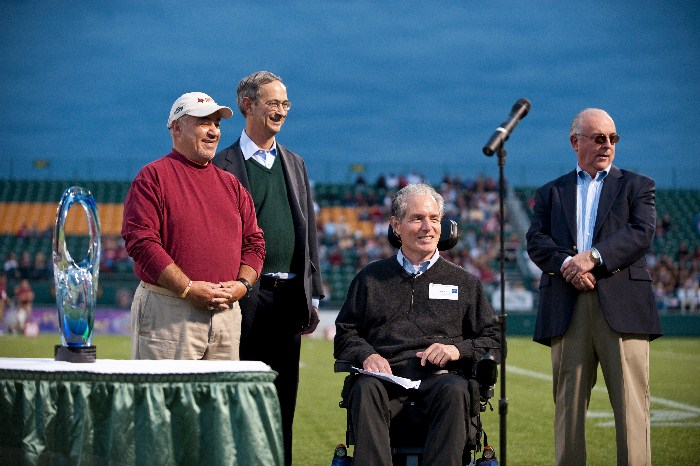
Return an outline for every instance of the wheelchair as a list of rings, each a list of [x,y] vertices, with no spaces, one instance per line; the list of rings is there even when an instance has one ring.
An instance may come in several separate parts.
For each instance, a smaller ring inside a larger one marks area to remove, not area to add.
[[[492,354],[487,353],[471,367],[466,361],[458,362],[451,367],[449,371],[457,373],[468,379],[472,399],[471,418],[467,420],[467,439],[462,456],[463,465],[497,464],[493,448],[488,444],[488,440],[481,421],[481,414],[489,409],[494,411],[489,399],[494,396],[494,388],[497,377],[497,362]],[[428,432],[426,419],[419,406],[419,402],[409,390],[401,412],[391,421],[390,434],[392,460],[394,465],[421,466],[424,447]],[[346,446],[355,445],[355,435],[347,398],[354,379],[360,375],[352,366],[351,361],[335,360],[334,372],[338,373],[345,372],[349,373],[344,382],[339,407],[346,409]],[[455,246],[458,241],[458,231],[456,222],[444,218],[441,225],[442,232],[438,245],[439,250],[447,250]],[[394,233],[393,228],[389,226],[387,235],[392,246],[399,248],[401,244],[400,240]],[[480,459],[475,458],[479,452],[483,452]]]

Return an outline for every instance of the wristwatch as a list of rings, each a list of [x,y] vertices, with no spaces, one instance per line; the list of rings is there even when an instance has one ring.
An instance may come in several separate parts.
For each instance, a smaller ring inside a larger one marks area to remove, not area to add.
[[[243,283],[247,290],[245,296],[244,294],[244,298],[245,298],[249,297],[252,290],[252,285],[244,278],[239,278],[236,280],[242,283]]]
[[[591,249],[591,258],[593,262],[594,262],[596,266],[600,265],[602,261],[601,256],[598,250],[594,247],[592,248]]]

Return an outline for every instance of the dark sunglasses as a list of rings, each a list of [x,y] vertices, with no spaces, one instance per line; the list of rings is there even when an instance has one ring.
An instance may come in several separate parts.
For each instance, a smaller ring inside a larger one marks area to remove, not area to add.
[[[584,136],[593,139],[596,144],[604,144],[609,137],[610,142],[613,146],[620,140],[620,136],[616,133],[611,133],[608,137],[604,134],[587,135],[579,134],[580,136]]]

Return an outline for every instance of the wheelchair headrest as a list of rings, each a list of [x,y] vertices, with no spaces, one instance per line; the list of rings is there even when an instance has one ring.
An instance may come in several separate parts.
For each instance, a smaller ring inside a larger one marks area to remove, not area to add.
[[[441,251],[448,250],[454,247],[457,243],[459,239],[458,226],[454,220],[443,218],[441,221],[441,233],[437,247]],[[389,224],[387,236],[389,241],[392,246],[398,249],[401,247],[401,239],[395,234],[391,224]]]

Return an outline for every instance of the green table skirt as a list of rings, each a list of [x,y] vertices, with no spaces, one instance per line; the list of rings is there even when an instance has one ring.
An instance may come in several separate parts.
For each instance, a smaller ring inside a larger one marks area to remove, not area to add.
[[[59,465],[283,465],[283,453],[279,405],[274,384],[275,372],[250,372],[175,374],[105,374],[11,370],[0,370],[0,464]]]

